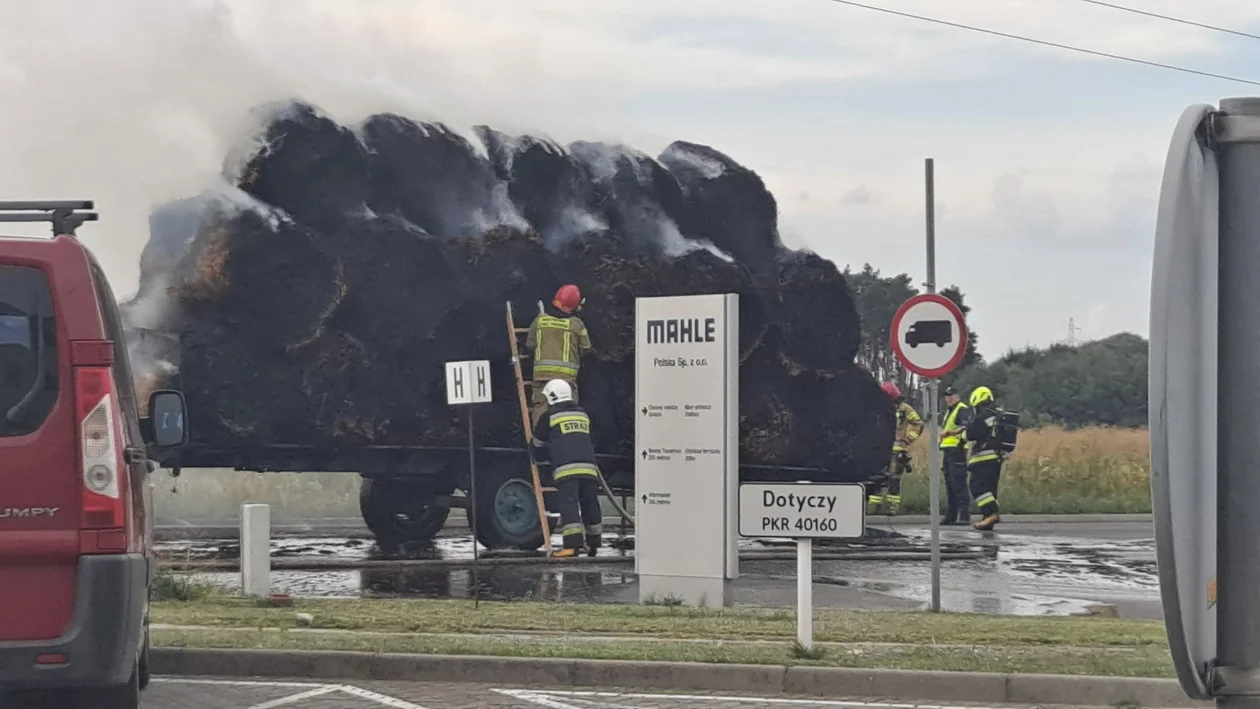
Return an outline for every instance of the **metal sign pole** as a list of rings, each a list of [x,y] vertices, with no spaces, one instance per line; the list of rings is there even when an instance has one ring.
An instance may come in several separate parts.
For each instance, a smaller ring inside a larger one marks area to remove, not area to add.
[[[470,478],[469,485],[469,515],[472,538],[473,556],[474,561],[472,571],[472,577],[474,593],[474,607],[479,609],[479,554],[477,533],[476,478],[474,434],[474,416],[475,404],[467,404],[469,467]]]
[[[813,571],[812,538],[797,538],[797,640],[804,649],[809,650],[813,649],[813,608],[812,589]]]
[[[941,612],[940,510],[940,472],[937,409],[938,379],[933,378],[926,381],[926,413],[928,421],[928,474],[930,481],[931,574],[931,612]],[[936,292],[935,255],[934,170],[934,159],[925,158],[926,226],[927,293],[932,294]]]
[[[1217,706],[1223,709],[1255,709],[1260,706],[1260,622],[1255,611],[1260,602],[1260,517],[1255,513],[1260,500],[1260,480],[1254,464],[1260,459],[1260,410],[1256,406],[1260,383],[1256,376],[1256,362],[1260,360],[1260,287],[1254,268],[1260,260],[1260,204],[1254,196],[1260,185],[1260,98],[1223,99],[1220,106],[1225,115],[1216,117],[1219,161],[1219,259],[1218,470],[1218,525]]]

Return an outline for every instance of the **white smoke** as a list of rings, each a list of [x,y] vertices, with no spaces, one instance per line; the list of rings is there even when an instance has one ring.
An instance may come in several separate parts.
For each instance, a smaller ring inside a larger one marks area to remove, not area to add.
[[[155,206],[202,192],[222,175],[227,155],[262,117],[252,107],[298,98],[320,107],[346,126],[373,114],[387,110],[419,120],[438,119],[467,137],[471,125],[487,124],[509,133],[533,132],[538,127],[577,138],[592,127],[631,138],[614,96],[587,92],[579,112],[561,100],[574,90],[571,81],[523,61],[530,33],[497,22],[462,2],[334,2],[327,0],[122,0],[8,0],[0,5],[0,90],[9,98],[0,114],[0,194],[7,199],[37,198],[94,199],[102,219],[80,231],[97,253],[117,292],[133,291],[138,281],[140,252],[148,238],[148,216]]]
[[[666,167],[647,154],[627,145],[583,142],[572,146],[571,150],[586,167],[593,180],[606,182],[613,179],[619,170],[629,170],[648,195],[655,191],[651,174],[646,170],[646,165],[655,164],[659,169],[669,172]],[[700,250],[705,250],[729,263],[736,260],[706,239],[694,239],[683,234],[673,220],[666,214],[661,206],[653,201],[634,206],[641,212],[640,218],[655,222],[655,237],[665,255],[674,258]],[[721,175],[725,168],[715,160],[671,147],[667,154],[682,156],[686,159],[694,157],[697,165],[705,168],[704,176],[711,179]]]
[[[671,145],[662,153],[662,158],[677,162],[696,171],[706,179],[715,179],[723,175],[726,171],[726,166],[720,161],[710,156],[701,154],[685,146]]]
[[[504,225],[519,230],[528,230],[529,224],[519,212],[509,197],[507,184],[499,180],[495,185],[491,194],[491,202],[488,210],[480,210],[474,215],[475,223],[479,231],[484,231],[498,225]]]
[[[609,225],[586,209],[575,206],[568,206],[563,209],[553,225],[543,234],[545,246],[554,252],[560,251],[566,246],[584,235],[608,230]]]
[[[673,221],[667,218],[662,218],[659,224],[659,235],[665,256],[676,258],[697,251],[704,250],[729,263],[734,263],[735,259],[708,240],[699,240],[687,238],[680,233]]]

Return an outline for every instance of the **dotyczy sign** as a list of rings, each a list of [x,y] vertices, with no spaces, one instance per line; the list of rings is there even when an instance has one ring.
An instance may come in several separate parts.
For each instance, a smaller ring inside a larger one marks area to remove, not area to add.
[[[861,538],[864,532],[866,508],[864,486],[860,484],[768,483],[746,483],[739,486],[739,528],[741,536],[750,537],[774,536],[796,538]]]

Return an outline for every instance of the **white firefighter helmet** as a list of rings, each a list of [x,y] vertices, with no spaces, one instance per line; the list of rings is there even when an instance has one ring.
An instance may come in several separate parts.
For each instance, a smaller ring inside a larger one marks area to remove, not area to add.
[[[547,382],[543,389],[544,396],[549,403],[553,405],[563,402],[572,401],[572,391],[571,387],[566,381],[558,379],[554,379]]]

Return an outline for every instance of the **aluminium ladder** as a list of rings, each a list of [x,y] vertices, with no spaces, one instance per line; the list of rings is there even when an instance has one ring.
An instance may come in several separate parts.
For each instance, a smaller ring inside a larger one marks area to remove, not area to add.
[[[527,450],[532,446],[533,430],[528,397],[526,391],[526,385],[532,386],[534,382],[525,380],[522,374],[521,357],[531,357],[530,353],[522,353],[518,337],[528,334],[530,327],[518,328],[515,323],[511,301],[506,301],[506,323],[515,378],[522,418],[523,428]],[[542,486],[539,470],[531,454],[530,465],[532,480],[546,553],[549,558],[552,554],[551,535],[544,497],[545,492],[556,492],[555,488]],[[541,313],[542,307],[540,302],[539,307]]]

